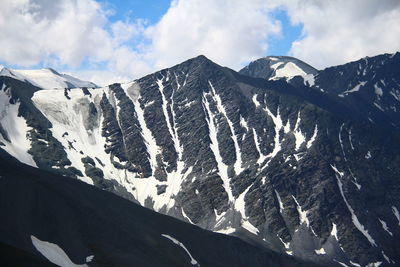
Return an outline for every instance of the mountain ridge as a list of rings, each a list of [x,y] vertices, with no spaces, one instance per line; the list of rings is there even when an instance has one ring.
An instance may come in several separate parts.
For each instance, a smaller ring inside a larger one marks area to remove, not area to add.
[[[352,114],[351,109],[340,97],[322,92],[318,87],[307,82],[303,76],[274,80],[249,77],[217,65],[202,55],[170,68],[148,75],[129,84],[114,84],[107,87],[94,89],[72,89],[65,95],[59,90],[40,90],[32,92],[33,98],[15,99],[11,102],[20,103],[20,108],[30,104],[36,110],[22,116],[33,129],[27,130],[31,139],[41,146],[29,152],[42,161],[40,167],[80,179],[117,193],[144,206],[218,232],[235,233],[244,239],[255,238],[275,250],[317,262],[332,263],[337,260],[350,265],[350,260],[364,265],[380,261],[390,263],[397,260],[398,248],[389,245],[397,236],[396,219],[393,207],[399,207],[397,179],[398,167],[396,153],[399,143],[398,132],[393,128],[387,134],[381,125],[369,121],[367,114]],[[23,84],[4,77],[1,81],[3,91],[15,91]],[[388,236],[380,221],[385,222],[394,236]],[[37,119],[33,113],[43,114],[43,122],[33,123]],[[43,151],[50,151],[49,160],[43,160]],[[383,185],[392,186],[382,194]],[[12,144],[6,140],[1,140],[7,146]],[[104,151],[94,150],[104,146]]]

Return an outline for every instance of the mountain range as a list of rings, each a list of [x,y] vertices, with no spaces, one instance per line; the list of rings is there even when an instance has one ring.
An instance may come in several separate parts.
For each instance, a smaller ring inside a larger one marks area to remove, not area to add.
[[[0,72],[0,148],[21,162],[33,166],[24,176],[46,176],[45,184],[57,180],[51,187],[38,184],[48,189],[43,199],[60,198],[60,210],[64,210],[65,201],[74,207],[80,206],[71,200],[74,196],[50,193],[72,185],[91,192],[90,187],[59,175],[80,180],[116,194],[127,201],[108,193],[95,202],[101,207],[108,205],[107,200],[124,203],[118,214],[132,214],[144,212],[136,204],[212,231],[239,237],[241,246],[253,246],[256,251],[268,251],[272,255],[289,254],[299,260],[325,265],[370,266],[396,265],[400,260],[400,200],[399,196],[400,152],[400,53],[375,56],[320,71],[297,59],[289,57],[267,57],[254,61],[238,72],[218,65],[205,57],[200,56],[125,84],[114,84],[103,87],[62,74],[50,69],[35,71],[19,71],[4,69]],[[193,240],[184,239],[184,235],[174,232],[165,235],[178,237],[179,244],[195,244],[193,229]],[[35,188],[28,179],[16,179],[19,186],[10,186],[9,192],[17,191],[25,184]],[[107,257],[128,259],[116,252],[98,254],[92,249],[95,258]],[[194,227],[166,217],[158,221],[171,220],[177,229]],[[253,267],[264,261],[251,262],[249,254],[236,252]],[[126,229],[128,223],[118,219],[113,223],[117,228]],[[0,239],[3,243],[25,250],[19,243]],[[10,218],[32,218],[25,214],[13,214]],[[60,243],[72,251],[75,243]],[[214,262],[199,261],[207,266],[219,266]],[[76,259],[84,257],[83,253],[73,254]],[[76,218],[87,221],[82,212]],[[153,246],[164,245],[159,241],[153,241]],[[44,233],[48,241],[51,233]],[[52,207],[50,214],[58,212]],[[24,227],[25,244],[27,234]],[[224,266],[235,266],[227,262]]]

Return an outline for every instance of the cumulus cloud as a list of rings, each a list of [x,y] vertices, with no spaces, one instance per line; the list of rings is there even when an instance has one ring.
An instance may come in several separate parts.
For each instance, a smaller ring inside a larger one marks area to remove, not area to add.
[[[106,18],[102,13],[100,7],[96,2],[86,1],[51,1],[5,0],[2,4],[2,8],[0,12],[0,35],[3,37],[0,46],[1,52],[1,59],[9,63],[17,64],[25,66],[34,65],[41,61],[46,60],[52,61],[53,64],[57,62],[74,66],[78,64],[87,56],[91,56],[97,59],[102,59],[102,55],[112,50],[111,44],[107,39],[107,34],[102,28],[106,22]],[[97,50],[92,49],[96,40],[105,42],[104,46]]]
[[[396,0],[389,0],[385,1],[377,0],[354,0],[350,1],[346,0],[325,1],[311,0],[288,0],[281,1],[286,8],[293,24],[299,24],[303,25],[302,36],[303,37],[293,43],[290,53],[294,56],[302,59],[319,68],[327,67],[332,65],[341,64],[367,56],[370,56],[382,53],[391,53],[400,50],[400,1]]]
[[[279,21],[272,20],[270,14],[271,6],[264,1],[252,0],[248,1],[236,0],[175,0],[168,11],[157,24],[147,29],[146,36],[152,41],[149,55],[155,62],[155,67],[165,67],[183,60],[202,54],[221,64],[236,68],[240,67],[245,62],[265,55],[268,48],[267,37],[279,34],[281,29]]]
[[[43,0],[3,0],[0,12],[0,35],[3,39],[0,43],[0,60],[6,63],[23,67],[28,67],[40,64],[47,65],[57,68],[77,68],[83,63],[94,69],[99,65],[106,68],[117,76],[126,75],[132,76],[141,74],[152,69],[147,63],[143,61],[134,46],[126,43],[134,38],[141,35],[144,30],[144,25],[142,21],[129,22],[123,21],[110,22],[107,16],[107,11],[98,2],[91,0],[67,0],[63,1]]]
[[[369,55],[400,50],[400,2],[396,0],[334,0],[330,1],[314,0],[173,0],[168,10],[156,24],[150,25],[144,20],[126,21],[110,21],[111,10],[94,0],[2,0],[2,7],[0,11],[0,63],[27,67],[43,65],[69,72],[101,84],[130,80],[201,54],[205,55],[219,64],[238,69],[248,62],[268,54],[268,39],[280,36],[285,37],[281,25],[274,15],[277,10],[286,10],[291,22],[302,27],[302,35],[291,46],[290,54],[295,56],[319,68],[342,63]]]
[[[178,0],[172,1],[170,8],[157,24],[148,26],[143,20],[110,22],[107,16],[109,11],[93,0],[68,0],[62,1],[40,0],[4,0],[0,14],[0,34],[2,38],[0,45],[0,61],[27,67],[40,63],[68,69],[78,68],[83,62],[90,67],[102,66],[119,77],[137,77],[163,67],[169,66],[203,53],[220,64],[236,68],[252,59],[265,55],[268,47],[267,38],[280,33],[280,24],[268,15],[272,8],[260,0],[243,1],[239,0]],[[85,71],[86,75],[94,71]]]

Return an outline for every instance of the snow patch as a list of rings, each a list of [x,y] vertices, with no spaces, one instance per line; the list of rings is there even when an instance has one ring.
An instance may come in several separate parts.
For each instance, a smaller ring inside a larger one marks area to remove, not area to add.
[[[384,111],[384,109],[377,103],[375,102],[373,103],[375,107],[382,111]]]
[[[243,220],[247,220],[247,218],[245,214],[245,203],[244,199],[247,193],[252,185],[251,183],[242,193],[241,193],[235,201],[234,206],[236,211],[240,212],[241,216]]]
[[[276,71],[276,69],[280,66],[284,64],[284,62],[278,62],[274,64],[273,64],[270,66],[272,69]]]
[[[290,242],[285,243],[278,235],[279,240],[281,241],[284,246],[286,251],[285,252],[289,255],[293,255],[293,253],[290,249]]]
[[[400,102],[400,91],[398,90],[394,90],[394,89],[390,91],[390,93],[396,100]]]
[[[245,119],[241,116],[240,117],[240,125],[244,128],[245,128],[248,133],[249,130],[248,125]]]
[[[381,261],[377,261],[379,262],[372,263],[365,265],[368,267],[377,267],[381,266],[382,262]]]
[[[277,109],[277,113],[276,117],[266,106],[264,109],[267,113],[271,118],[275,126],[274,148],[272,152],[265,157],[267,157],[274,158],[278,153],[281,149],[280,136],[280,130],[282,129],[283,125],[282,119],[281,119],[279,111],[279,105]]]
[[[315,253],[318,255],[322,255],[327,253],[325,251],[324,248],[321,247],[319,250],[315,250]]]
[[[196,223],[192,223],[194,222],[188,217],[183,208],[181,208],[182,214],[184,218],[188,220],[191,224],[195,224]]]
[[[242,221],[242,227],[255,235],[258,235],[259,231],[258,229],[247,220],[243,220],[245,221]]]
[[[259,107],[261,105],[259,101],[257,99],[257,95],[253,95],[252,100],[256,107]]]
[[[392,206],[392,211],[395,216],[397,219],[399,223],[399,227],[400,225],[400,214],[398,210],[395,206]]]
[[[359,91],[360,87],[365,85],[367,83],[365,82],[361,82],[358,84],[353,88],[349,90],[347,90],[343,92],[340,94],[339,95],[339,96],[343,97],[351,93],[353,93]]]
[[[303,76],[304,83],[306,86],[310,86],[311,87],[315,85],[315,78],[314,74],[308,74]]]
[[[290,242],[285,243],[278,235],[279,240],[281,241],[287,251],[290,247]]]
[[[91,255],[86,257],[86,262],[88,263],[92,261],[94,257],[94,255]]]
[[[190,262],[191,264],[196,266],[200,266],[197,261],[193,258],[191,254],[188,250],[184,245],[184,244],[169,235],[165,234],[162,234],[160,235],[170,240],[175,244],[180,246],[187,254],[190,258],[191,261]]]
[[[337,231],[337,227],[335,223],[332,223],[332,229],[330,235],[336,237],[334,238],[338,241]]]
[[[37,166],[31,155],[28,152],[31,147],[31,141],[29,137],[29,131],[33,129],[28,126],[26,120],[22,116],[18,116],[20,104],[20,101],[14,104],[10,104],[10,100],[11,94],[10,89],[7,89],[3,86],[2,90],[0,90],[0,124],[4,131],[6,132],[8,139],[0,134],[0,141],[6,146],[2,146],[3,149],[11,155],[20,161],[31,166],[36,167]]]
[[[309,149],[312,145],[316,139],[318,132],[318,127],[319,126],[315,125],[314,131],[312,136],[309,141],[308,141],[306,145],[307,149]]]
[[[387,262],[389,263],[393,263],[395,262],[391,262],[393,261],[385,254],[383,250],[381,251],[382,255]]]
[[[300,112],[298,112],[298,114],[294,130],[293,129],[293,133],[295,137],[295,150],[298,151],[301,146],[305,141],[306,140],[305,137],[299,128],[300,123],[301,121]]]
[[[290,126],[290,121],[288,118],[288,120],[284,126],[284,133],[286,134],[290,132],[291,124]]]
[[[352,142],[352,132],[350,128],[349,132],[349,136],[348,134],[349,138],[349,142],[351,146],[352,150],[354,150],[355,149]]]
[[[228,235],[233,233],[237,230],[236,229],[231,227],[229,227],[222,229],[213,231],[216,232]]]
[[[43,241],[39,239],[32,235],[31,236],[32,243],[37,250],[47,259],[51,262],[59,266],[64,267],[85,267],[88,265],[84,264],[80,265],[73,263],[65,252],[57,245],[49,242]],[[90,261],[85,261],[88,262]]]
[[[271,67],[275,69],[275,72],[273,77],[271,77],[271,79],[286,78],[290,78],[296,76],[304,76],[307,74],[301,68],[294,63],[292,62],[288,62],[282,66],[277,63],[271,66]]]
[[[374,88],[375,93],[378,97],[379,99],[382,95],[383,97],[383,90],[376,84],[375,83]]]
[[[257,161],[257,165],[258,163],[259,165],[263,163],[267,158],[268,157],[264,155],[261,151],[260,145],[257,133],[256,132],[255,128],[252,128],[254,141],[256,148],[257,151],[259,155],[259,157]]]
[[[280,212],[281,213],[283,212],[284,208],[281,198],[279,194],[276,190],[274,190],[279,204]]]
[[[297,210],[299,214],[300,224],[301,224],[305,223],[308,228],[309,226],[309,221],[307,217],[307,210],[303,211],[301,207],[296,198],[292,195],[292,197],[295,202],[297,206]]]
[[[218,212],[215,208],[214,211],[214,212],[216,219],[216,223],[215,227],[218,227],[223,221],[224,217],[226,214],[226,212],[221,212],[221,214],[218,214]]]
[[[382,228],[391,236],[393,236],[393,234],[389,229],[386,222],[385,221],[378,218],[381,224],[382,224]]]
[[[349,266],[347,265],[346,264],[339,261],[335,259],[333,259],[333,260],[342,266],[347,267]]]
[[[351,265],[352,263],[352,265],[357,267],[361,267],[361,265],[357,263],[353,262],[351,260],[349,261]]]

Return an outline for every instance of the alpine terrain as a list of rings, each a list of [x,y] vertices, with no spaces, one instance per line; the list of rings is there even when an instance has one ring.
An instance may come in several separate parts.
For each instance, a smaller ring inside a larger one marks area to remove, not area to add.
[[[81,180],[143,206],[211,231],[237,236],[251,245],[225,237],[232,242],[264,251],[271,250],[323,265],[342,266],[394,266],[400,262],[400,117],[400,53],[375,56],[320,71],[297,59],[289,57],[266,57],[253,62],[239,72],[217,65],[202,55],[125,84],[113,84],[103,88],[51,70],[19,71],[4,69],[0,72],[0,148],[21,162],[40,169],[28,169],[39,176],[39,170],[47,174],[45,184],[60,180],[60,187],[77,186],[79,192],[94,190],[80,183],[56,176],[61,175]],[[127,217],[137,209],[114,196],[103,192],[101,204],[107,206],[107,200],[123,203],[117,212]],[[27,184],[36,183],[53,191],[62,190],[23,178],[8,190],[17,190]],[[197,229],[167,217],[162,218],[179,228]],[[85,250],[70,250],[76,259],[84,258]],[[184,238],[181,232],[178,240],[184,244],[198,242]],[[98,254],[107,257],[106,249],[100,246]],[[222,236],[210,234],[209,242]],[[14,218],[22,218],[29,215],[20,212]],[[0,241],[15,247],[2,236]],[[156,239],[153,246],[165,246]],[[162,216],[140,209],[141,213]],[[92,193],[100,198],[100,190]],[[130,223],[118,219],[118,224]],[[203,266],[220,266],[212,263]],[[235,266],[229,263],[221,266]]]

